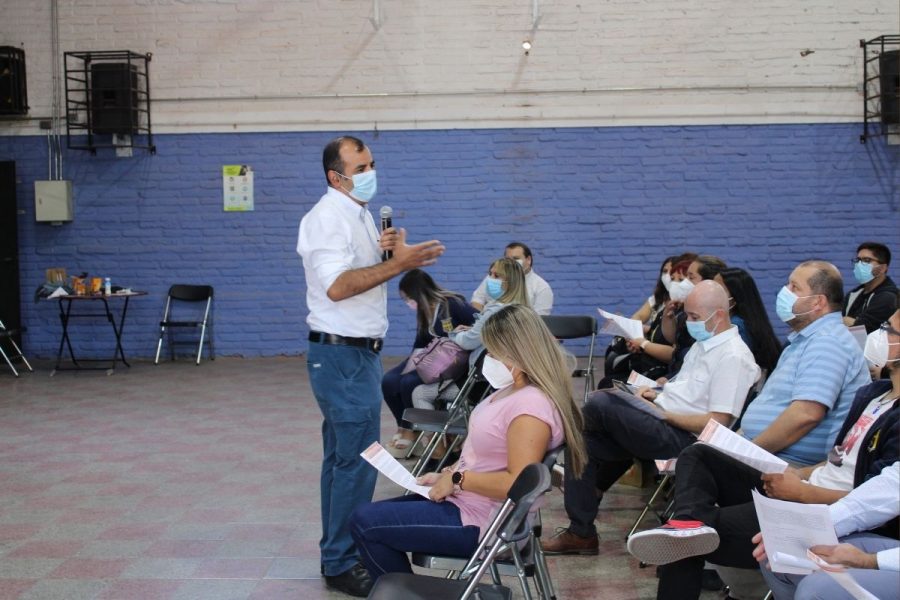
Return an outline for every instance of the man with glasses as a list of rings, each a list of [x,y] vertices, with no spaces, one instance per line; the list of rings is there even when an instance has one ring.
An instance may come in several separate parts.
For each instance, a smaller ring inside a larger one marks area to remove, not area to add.
[[[859,284],[846,295],[843,306],[843,321],[848,327],[862,325],[868,334],[878,328],[880,324],[887,320],[897,307],[897,286],[887,275],[891,257],[890,249],[882,243],[867,241],[859,245],[856,256],[852,261],[854,277]]]
[[[853,404],[858,392],[871,381],[861,348],[841,321],[839,310],[843,294],[842,276],[834,264],[812,259],[797,266],[776,298],[776,313],[792,330],[790,342],[757,398],[750,404],[742,418],[742,434],[756,444],[796,466],[807,467],[823,462],[839,437],[844,443],[849,435],[843,425],[857,422],[857,408],[869,405],[868,399]],[[661,564],[657,600],[698,597],[705,555],[713,563],[734,567],[754,568],[750,538],[758,530],[750,490],[763,488],[761,479],[768,477],[704,444],[694,444],[680,454],[676,465],[674,518],[662,527],[630,536],[628,550],[645,562]],[[842,495],[853,486],[846,484],[867,475],[865,469],[852,469],[838,468],[841,486],[834,485],[834,468],[821,471],[822,481],[814,484],[828,492],[842,486]],[[813,489],[793,471],[791,491]],[[896,458],[896,448],[867,445],[862,438],[856,449],[889,450]],[[803,476],[812,476],[813,468],[799,470]],[[883,457],[879,455],[863,462],[868,465]],[[828,502],[818,495],[812,502]],[[766,486],[783,483],[772,480]]]

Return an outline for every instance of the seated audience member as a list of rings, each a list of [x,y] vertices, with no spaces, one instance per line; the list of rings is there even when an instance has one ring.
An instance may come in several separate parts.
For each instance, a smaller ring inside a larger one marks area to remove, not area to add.
[[[635,534],[629,539],[629,550],[643,560],[669,564],[661,568],[658,598],[697,598],[704,560],[731,567],[751,567],[749,537],[758,530],[749,490],[755,487],[781,499],[806,499],[810,502],[832,502],[888,461],[897,460],[897,415],[896,401],[889,407],[881,403],[884,385],[863,386],[870,380],[859,348],[834,311],[841,287],[839,271],[830,264],[811,260],[795,268],[777,303],[779,316],[795,330],[777,366],[761,392],[744,414],[744,424],[748,424],[748,415],[755,410],[750,431],[744,430],[757,444],[791,462],[810,465],[827,458],[836,438],[835,464],[824,463],[817,469],[790,470],[783,476],[764,475],[701,443],[689,447],[680,454],[676,465],[674,519],[661,528]],[[757,434],[752,433],[768,413],[770,424]],[[831,434],[831,415],[843,415]],[[822,437],[815,435],[823,426],[827,433]],[[792,317],[802,307],[805,315]],[[659,548],[671,549],[660,557]],[[822,415],[817,427],[814,422],[816,415]],[[828,302],[815,298],[823,294]],[[808,476],[810,483],[799,483]]]
[[[417,333],[413,346],[413,356],[417,350],[425,348],[434,337],[445,337],[458,326],[471,326],[475,320],[475,311],[462,295],[444,289],[438,285],[428,273],[418,268],[406,273],[399,282],[400,297],[416,313]],[[413,390],[423,382],[408,358],[384,374],[382,381],[383,396],[397,423],[398,429],[386,447],[390,453],[396,456],[405,455],[416,434],[402,427],[402,416],[405,409],[413,406],[412,399]]]
[[[521,266],[525,275],[525,282],[530,306],[538,315],[550,315],[553,304],[553,293],[549,284],[533,271],[533,255],[531,249],[522,242],[512,242],[505,247],[504,257],[512,259]],[[485,278],[472,295],[471,303],[477,310],[481,310],[493,300],[487,289],[487,278]]]
[[[743,434],[756,444],[790,462],[802,465],[815,464],[826,455],[846,415],[856,391],[871,380],[859,346],[842,322],[838,311],[842,300],[842,278],[836,267],[824,261],[812,260],[800,264],[791,274],[787,285],[780,290],[776,302],[776,313],[793,331],[788,337],[790,344],[782,353],[778,363],[760,394],[748,407],[742,421]]]
[[[450,333],[450,339],[464,349],[472,351],[470,355],[470,363],[474,363],[478,354],[477,350],[482,347],[481,329],[489,316],[509,304],[516,304],[525,306],[530,308],[523,269],[518,262],[510,258],[502,258],[495,261],[491,264],[486,282],[486,288],[489,300],[483,307],[472,326],[459,326]]]
[[[529,464],[541,461],[547,451],[565,442],[571,450],[566,468],[580,474],[587,459],[581,435],[583,419],[572,394],[568,358],[539,316],[526,306],[509,305],[492,314],[483,325],[482,335],[487,352],[482,373],[497,391],[476,406],[470,417],[469,433],[463,445],[460,461],[440,473],[430,473],[419,478],[420,484],[431,486],[430,499],[410,495],[359,506],[351,518],[350,529],[361,557],[373,580],[388,572],[412,572],[406,553],[416,551],[461,557],[469,557],[520,471]]]
[[[701,281],[714,279],[723,269],[727,268],[727,264],[723,260],[718,257],[710,255],[700,255],[696,257],[687,270],[686,277],[694,286]]]
[[[882,469],[880,474],[868,480],[829,507],[836,535],[841,543],[836,546],[815,546],[810,549],[829,563],[847,567],[849,575],[865,589],[879,599],[900,598],[900,547],[896,530],[897,518],[900,514],[900,461]],[[763,568],[763,574],[776,600],[850,600],[854,598],[829,575],[820,571],[807,576],[779,573]],[[767,560],[763,536],[758,533],[753,539],[757,546],[752,554],[761,564]],[[894,525],[890,534],[882,535],[871,531],[889,521]]]
[[[652,325],[650,331],[645,337],[626,340],[626,347],[633,355],[630,368],[654,380],[665,375],[671,376],[676,373],[685,354],[693,343],[693,338],[688,334],[684,323],[685,319],[682,307],[683,301],[694,287],[686,278],[686,271],[696,256],[692,253],[687,253],[675,259],[670,273],[671,281],[669,288],[670,299],[658,316],[658,322]]]
[[[649,330],[649,325],[657,314],[669,299],[668,287],[671,285],[671,270],[673,263],[678,257],[676,255],[665,258],[660,267],[658,277],[653,292],[644,303],[630,318],[644,322],[644,331],[646,334]]]
[[[864,325],[867,333],[878,328],[893,312],[897,305],[897,286],[887,275],[891,257],[890,251],[885,245],[875,242],[864,242],[858,247],[856,257],[852,260],[854,276],[859,285],[846,294],[843,306],[843,321],[848,326]]]
[[[696,341],[687,354],[681,371],[658,392],[645,387],[639,389],[636,396],[629,397],[618,391],[600,391],[593,393],[583,408],[588,462],[582,477],[576,478],[567,471],[564,489],[566,510],[571,525],[543,544],[545,554],[597,554],[599,545],[594,523],[602,495],[629,469],[634,459],[670,459],[691,444],[710,418],[728,426],[740,413],[749,390],[761,372],[751,353],[729,320],[727,295],[721,285],[712,281],[701,281],[684,302],[688,330]],[[646,401],[646,408],[634,405]]]
[[[740,268],[725,268],[713,279],[722,285],[728,291],[731,308],[731,322],[736,325],[741,336],[753,354],[758,365],[768,374],[774,370],[781,353],[781,344],[774,332],[755,282],[748,272]]]
[[[612,387],[612,380],[626,380],[633,369],[644,375],[649,371],[654,379],[666,373],[668,369],[667,364],[644,355],[633,353],[628,349],[628,340],[617,335],[606,349],[604,357],[604,376],[598,384],[598,389]],[[643,324],[644,337],[650,341],[662,341],[662,335],[660,327],[663,310],[669,299],[669,288],[672,282],[671,275],[672,264],[680,257],[672,256],[665,259],[660,267],[658,278],[653,293],[637,311],[632,315],[633,319],[640,320]]]

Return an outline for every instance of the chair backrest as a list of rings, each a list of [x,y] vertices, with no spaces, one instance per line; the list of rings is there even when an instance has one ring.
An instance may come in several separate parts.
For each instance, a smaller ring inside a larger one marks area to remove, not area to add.
[[[548,451],[547,452],[542,460],[542,464],[546,466],[549,469],[553,469],[552,468],[557,462],[559,455],[564,452],[566,448],[566,444],[564,443]]]
[[[520,539],[526,519],[536,500],[550,489],[551,481],[549,469],[542,463],[535,463],[525,466],[508,491],[506,500],[485,533],[480,544],[460,573],[470,573],[480,559],[482,561],[468,579],[468,586],[459,599],[471,598],[479,581],[486,572],[501,549],[506,543]]]
[[[206,285],[174,284],[169,288],[168,296],[173,299],[181,301],[192,302],[206,301],[214,296],[214,291],[212,286]]]
[[[596,334],[597,330],[597,321],[594,317],[587,315],[574,315],[570,316],[554,315],[545,315],[541,317],[553,336],[559,339],[572,339],[588,337]]]

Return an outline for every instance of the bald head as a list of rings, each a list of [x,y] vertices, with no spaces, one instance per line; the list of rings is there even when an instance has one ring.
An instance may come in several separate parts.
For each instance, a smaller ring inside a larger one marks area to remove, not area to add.
[[[729,315],[729,305],[728,294],[720,284],[712,280],[705,280],[697,283],[683,304],[687,318],[692,321],[707,321],[707,328],[715,334],[723,332],[731,326]],[[710,319],[713,314],[717,315]]]

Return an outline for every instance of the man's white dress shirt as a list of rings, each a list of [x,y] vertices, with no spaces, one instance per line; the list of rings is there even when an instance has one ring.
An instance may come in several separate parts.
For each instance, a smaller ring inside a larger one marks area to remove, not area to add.
[[[351,337],[384,338],[388,328],[386,283],[379,285],[367,291],[337,302],[328,299],[327,290],[344,271],[373,266],[381,262],[381,252],[378,241],[380,236],[370,211],[334,188],[330,187],[316,204],[302,219],[299,228],[297,251],[302,259],[307,287],[308,325],[311,330]]]

